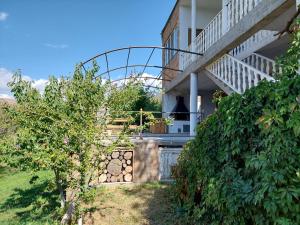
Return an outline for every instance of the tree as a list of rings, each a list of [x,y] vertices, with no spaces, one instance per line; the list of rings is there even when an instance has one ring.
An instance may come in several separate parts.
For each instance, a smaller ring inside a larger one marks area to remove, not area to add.
[[[138,93],[138,95],[139,97],[132,107],[132,111],[138,111],[141,109],[143,109],[145,111],[149,111],[160,112],[161,110],[161,103],[157,97],[155,92],[154,94],[149,88],[145,88],[140,84],[138,84],[139,95]]]
[[[126,86],[118,87],[107,81],[106,82],[99,77],[95,78],[99,68],[95,63],[92,68],[84,73],[80,67],[76,67],[74,74],[71,78],[50,78],[43,95],[32,87],[31,83],[23,80],[20,74],[15,74],[13,82],[9,84],[17,102],[16,107],[8,111],[10,118],[16,122],[16,140],[10,149],[10,155],[18,159],[19,165],[22,169],[28,169],[33,171],[44,170],[51,170],[54,175],[54,181],[60,194],[61,208],[65,209],[66,213],[63,217],[62,223],[66,224],[76,217],[82,222],[83,204],[93,200],[93,189],[89,186],[94,177],[94,170],[101,169],[101,155],[113,150],[125,137],[126,131],[114,140],[105,133],[108,121],[115,117],[114,112],[128,110],[137,99],[138,91],[134,84],[130,82]]]
[[[15,126],[13,120],[6,114],[6,110],[7,110],[12,107],[14,107],[14,101],[0,100],[0,167],[8,163],[12,164],[16,163],[16,161],[8,155],[10,147],[14,140],[15,135],[14,137]],[[7,157],[2,157],[5,156]]]

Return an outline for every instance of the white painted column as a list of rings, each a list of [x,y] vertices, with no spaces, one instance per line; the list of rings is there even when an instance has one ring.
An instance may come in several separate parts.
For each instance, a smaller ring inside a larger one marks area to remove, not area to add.
[[[190,118],[190,135],[192,136],[196,135],[197,117],[197,105],[198,87],[198,83],[197,74],[195,73],[191,73],[190,78],[190,113],[191,111]]]
[[[190,113],[191,111],[190,118],[190,135],[192,136],[196,135],[197,117],[197,105],[198,87],[198,83],[197,74],[195,73],[191,73],[190,76]],[[196,0],[191,0],[191,35],[192,33],[191,51],[194,52],[196,51],[195,43],[194,41],[196,37],[196,25],[197,11],[197,7]],[[196,55],[192,55],[192,59],[193,61],[196,59]]]

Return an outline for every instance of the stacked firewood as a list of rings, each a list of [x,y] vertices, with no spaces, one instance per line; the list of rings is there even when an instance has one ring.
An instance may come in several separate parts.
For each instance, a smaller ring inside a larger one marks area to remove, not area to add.
[[[133,178],[133,151],[125,151],[119,150],[121,151],[115,151],[108,155],[104,157],[104,164],[105,164],[103,172],[99,177],[98,180],[99,183],[103,183],[124,182],[132,182]]]

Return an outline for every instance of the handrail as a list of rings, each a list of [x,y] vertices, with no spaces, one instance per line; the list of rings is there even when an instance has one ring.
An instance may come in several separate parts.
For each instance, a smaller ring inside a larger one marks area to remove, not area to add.
[[[275,81],[275,79],[267,74],[251,66],[244,62],[239,60],[228,54],[225,55],[205,68],[210,72],[217,78],[223,82],[228,86],[234,91],[240,94],[244,92],[248,89],[252,87],[257,85],[259,81],[265,79],[269,81]]]
[[[195,44],[196,52],[204,54],[204,53],[233,27],[245,16],[263,0],[231,0],[206,26],[202,32],[196,37],[192,40]],[[189,57],[183,54],[181,61],[182,64],[181,67],[183,70],[192,63],[192,59],[187,60]]]
[[[270,76],[274,76],[274,74],[280,72],[281,70],[281,68],[277,66],[275,61],[264,56],[256,53],[254,53],[247,57],[248,58],[243,59],[244,62],[253,67]]]
[[[231,55],[240,59],[246,58],[248,56],[254,52],[265,46],[270,43],[277,39],[277,37],[275,37],[276,31],[264,30],[260,30],[245,41],[241,44],[236,47],[230,51],[230,53]]]

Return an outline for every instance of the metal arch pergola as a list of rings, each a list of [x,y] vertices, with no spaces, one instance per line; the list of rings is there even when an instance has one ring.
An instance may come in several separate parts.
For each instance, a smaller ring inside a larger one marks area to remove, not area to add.
[[[154,82],[158,80],[163,81],[169,81],[171,80],[161,78],[164,73],[163,71],[165,70],[169,70],[173,71],[182,72],[183,71],[177,68],[172,68],[167,66],[155,65],[149,65],[149,63],[155,51],[156,50],[160,50],[162,51],[167,50],[174,51],[177,53],[183,53],[195,55],[202,56],[203,54],[180,49],[172,48],[157,46],[130,46],[128,47],[119,48],[107,51],[97,55],[85,61],[80,64],[83,69],[87,72],[85,65],[101,57],[105,57],[106,69],[106,71],[100,72],[102,73],[97,76],[103,76],[107,74],[110,81],[111,81],[111,78],[110,73],[119,70],[125,69],[125,73],[124,78],[120,79],[113,80],[112,82],[117,82],[133,78],[139,78],[147,80],[153,80],[153,82],[149,85],[143,85],[154,88],[159,88],[154,86],[153,87]],[[134,49],[151,49],[151,52],[147,59],[147,60],[145,64],[137,64],[129,65],[130,56],[131,56],[133,48]],[[108,56],[109,55],[116,52],[126,51],[127,49],[128,53],[127,54],[126,65],[118,67],[112,68],[109,67],[109,63]],[[147,68],[155,68],[162,69],[160,73],[157,76],[153,77],[140,77],[140,74],[144,74],[144,73]],[[143,68],[141,73],[135,77],[129,76],[131,77],[127,77],[128,73],[128,68],[135,68],[137,67],[141,67]]]

